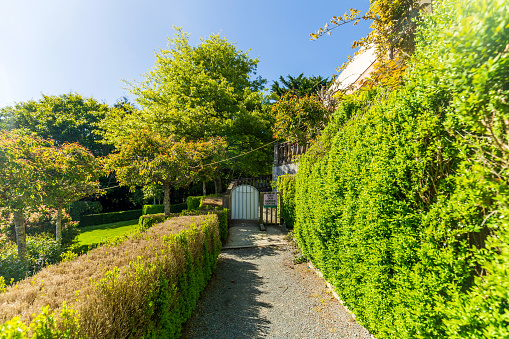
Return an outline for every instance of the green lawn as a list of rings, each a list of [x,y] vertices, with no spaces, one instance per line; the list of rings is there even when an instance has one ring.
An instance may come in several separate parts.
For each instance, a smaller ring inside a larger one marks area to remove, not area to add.
[[[97,225],[89,226],[80,228],[81,233],[78,237],[79,245],[91,245],[97,243],[104,242],[108,238],[114,238],[131,232],[135,230],[138,224],[138,218],[133,220],[123,221],[119,222]]]

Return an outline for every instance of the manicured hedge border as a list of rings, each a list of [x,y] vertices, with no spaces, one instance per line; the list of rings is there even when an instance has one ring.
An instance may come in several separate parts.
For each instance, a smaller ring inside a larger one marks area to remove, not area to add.
[[[104,213],[88,215],[84,215],[80,217],[79,227],[83,227],[88,226],[97,225],[116,222],[137,219],[142,215],[142,209],[136,209],[138,210],[133,210],[116,212]]]
[[[164,205],[160,204],[162,205],[144,205],[142,209],[142,215],[155,214],[160,213],[164,213]],[[188,205],[187,203],[183,203],[179,204],[174,204],[170,205],[170,212],[173,213],[179,213],[186,209],[187,209]]]
[[[173,228],[168,224],[160,224],[137,236],[139,241],[131,240],[114,247],[105,247],[94,250],[87,255],[100,260],[100,253],[111,257],[111,251],[122,253],[128,251],[132,256],[139,252],[137,259],[122,267],[87,266],[103,271],[104,278],[97,280],[81,280],[89,286],[86,296],[80,297],[80,291],[75,291],[74,309],[65,306],[71,303],[63,301],[61,310],[53,313],[47,306],[32,322],[24,323],[17,317],[0,325],[1,337],[12,338],[28,338],[28,323],[32,327],[33,333],[45,338],[60,337],[67,331],[67,337],[114,338],[122,337],[145,338],[179,338],[182,324],[191,316],[200,294],[206,285],[216,267],[218,255],[221,247],[218,218],[213,214],[196,218],[196,224],[184,226],[178,233],[172,233]],[[20,289],[38,289],[45,285],[38,275],[25,283],[21,282]],[[59,266],[68,266],[73,264],[67,261],[52,268],[56,275],[67,270],[68,279],[73,279],[72,274],[84,274],[79,270],[70,270]],[[8,287],[5,294],[18,293],[14,287]],[[182,227],[177,221],[176,226]]]

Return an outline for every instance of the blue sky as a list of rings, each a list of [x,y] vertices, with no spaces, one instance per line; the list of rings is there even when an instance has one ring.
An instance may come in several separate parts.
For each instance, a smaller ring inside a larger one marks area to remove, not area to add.
[[[187,0],[176,1],[149,0],[1,0],[0,5],[0,107],[32,99],[39,99],[41,94],[56,95],[74,92],[111,104],[124,95],[134,99],[124,88],[123,80],[142,80],[141,75],[153,67],[155,60],[154,53],[167,46],[167,38],[173,34],[172,26],[182,26],[185,31],[191,34],[191,44],[196,45],[201,37],[205,37],[212,33],[218,33],[244,51],[248,51],[251,58],[259,57],[258,74],[269,80],[268,86],[281,75],[320,75],[326,77],[337,73],[335,68],[341,65],[353,51],[350,47],[353,41],[365,35],[369,30],[368,23],[361,23],[354,27],[350,25],[336,29],[330,37],[326,36],[311,42],[308,35],[325,24],[334,15],[341,15],[352,7],[365,11],[369,6],[369,0],[311,1],[264,0],[260,1],[222,0],[209,1]]]

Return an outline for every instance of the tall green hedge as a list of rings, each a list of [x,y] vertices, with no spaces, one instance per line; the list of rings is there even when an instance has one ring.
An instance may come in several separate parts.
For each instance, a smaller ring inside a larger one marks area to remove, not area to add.
[[[293,228],[295,223],[295,203],[296,181],[296,175],[283,175],[278,177],[277,189],[280,194],[281,204],[280,212],[281,210],[281,217],[283,218],[284,222],[288,228]]]
[[[509,338],[509,245],[508,171],[509,163],[509,22],[509,2],[501,0],[451,0],[433,3],[434,13],[425,17],[419,25],[417,50],[403,86],[395,91],[380,89],[363,91],[343,99],[333,119],[312,149],[301,158],[297,178],[295,236],[303,251],[335,286],[348,307],[356,314],[358,320],[379,338]]]

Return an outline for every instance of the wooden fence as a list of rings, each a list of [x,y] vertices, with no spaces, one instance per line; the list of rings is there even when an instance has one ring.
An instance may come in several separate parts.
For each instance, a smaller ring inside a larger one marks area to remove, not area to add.
[[[284,165],[292,163],[297,160],[299,156],[303,154],[307,151],[309,147],[309,143],[302,146],[295,143],[286,142],[284,143],[278,143],[274,145],[274,165],[277,166]]]

